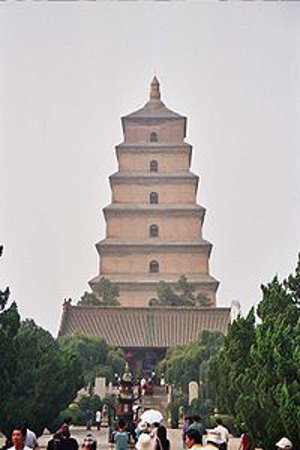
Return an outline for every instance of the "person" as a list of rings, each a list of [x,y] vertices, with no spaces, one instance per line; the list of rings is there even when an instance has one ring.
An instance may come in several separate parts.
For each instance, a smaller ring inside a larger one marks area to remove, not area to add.
[[[216,421],[216,425],[215,430],[219,432],[220,433],[222,442],[220,446],[220,450],[227,450],[228,443],[229,437],[229,433],[228,429],[224,426],[221,418],[217,418]]]
[[[149,427],[147,423],[142,421],[140,421],[137,426],[135,430],[136,436],[137,441],[142,433],[146,433],[149,434]]]
[[[90,433],[88,433],[84,438],[82,443],[81,448],[85,450],[96,450],[97,448],[97,441],[95,437]]]
[[[241,435],[238,450],[251,450],[251,440],[250,436],[246,430],[244,428],[244,430]]]
[[[190,427],[187,432],[186,435],[186,445],[188,449],[195,450],[201,450],[202,448],[202,442],[203,436],[199,431],[197,428],[192,428]]]
[[[170,450],[170,442],[168,438],[167,437],[167,430],[165,426],[161,425],[159,425],[157,429],[156,436],[156,442],[155,449],[153,450]]]
[[[155,450],[156,449],[157,439],[156,441],[157,435],[157,431],[160,424],[158,422],[154,422],[153,424],[147,425],[147,427],[151,440],[151,450]]]
[[[199,415],[195,415],[193,416],[192,417],[192,424],[190,425],[189,430],[194,429],[198,430],[199,434],[202,436],[201,440],[201,444],[203,441],[203,437],[206,433],[206,430],[204,426],[201,421],[201,417]]]
[[[203,450],[211,450],[220,449],[221,443],[222,445],[222,440],[220,432],[214,429],[213,430],[209,430],[207,433],[206,439],[206,443],[203,447]]]
[[[152,422],[154,423],[150,424],[149,429],[150,427],[150,437],[153,439],[155,439],[157,435],[157,431],[159,426],[160,426],[159,422]],[[148,426],[147,427],[148,429]]]
[[[140,384],[141,388],[141,394],[144,395],[146,394],[146,389],[147,381],[144,376],[141,380]]]
[[[98,431],[99,431],[101,427],[102,415],[101,411],[99,408],[96,412],[95,417],[96,426]]]
[[[24,445],[29,448],[34,449],[38,447],[38,443],[36,435],[33,431],[29,429],[26,423],[25,423],[22,428],[22,432],[24,437]]]
[[[118,426],[118,431],[114,434],[113,441],[114,441],[116,450],[128,450],[128,446],[129,436],[127,432],[125,430],[125,422],[122,420],[120,420]]]
[[[191,417],[187,416],[184,419],[182,430],[182,436],[183,446],[183,450],[186,450],[186,434],[192,422],[192,421]]]
[[[276,444],[276,448],[280,450],[292,450],[293,446],[292,442],[287,438],[286,437],[282,437]]]
[[[59,431],[55,433],[52,438],[48,441],[47,446],[47,450],[59,450],[60,446],[61,439],[62,439],[60,431]]]
[[[86,430],[91,430],[92,425],[93,421],[93,412],[89,409],[87,409],[86,412]]]
[[[71,437],[68,425],[64,423],[60,428],[58,432],[54,434],[53,438],[48,442],[47,446],[47,450],[78,450],[78,443],[76,439],[72,437]]]
[[[139,436],[139,438],[135,446],[136,450],[150,450],[152,444],[150,435],[144,432]]]
[[[23,427],[21,426],[15,426],[12,432],[11,439],[13,446],[8,449],[11,450],[33,450],[29,447],[25,446],[25,437],[23,431]]]

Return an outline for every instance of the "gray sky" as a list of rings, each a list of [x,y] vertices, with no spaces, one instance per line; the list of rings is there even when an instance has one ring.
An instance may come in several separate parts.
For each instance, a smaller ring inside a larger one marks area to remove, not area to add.
[[[94,2],[81,3],[41,2],[1,2],[0,9],[0,237],[6,249],[0,263],[1,288],[9,285],[23,317],[33,317],[36,322],[56,334],[59,323],[63,298],[68,297],[78,300],[87,286],[87,282],[98,273],[98,257],[93,244],[104,237],[104,224],[101,209],[110,202],[109,175],[117,170],[114,146],[122,140],[120,117],[142,106],[148,99],[149,83],[155,70],[161,84],[162,98],[168,107],[188,116],[188,142],[193,145],[192,171],[201,176],[198,202],[208,208],[203,236],[214,244],[211,260],[211,274],[221,281],[217,305],[229,305],[233,299],[240,301],[245,312],[260,299],[260,284],[268,282],[277,272],[282,278],[294,269],[300,245],[299,181],[300,177],[300,2],[284,2],[203,3],[197,2]]]

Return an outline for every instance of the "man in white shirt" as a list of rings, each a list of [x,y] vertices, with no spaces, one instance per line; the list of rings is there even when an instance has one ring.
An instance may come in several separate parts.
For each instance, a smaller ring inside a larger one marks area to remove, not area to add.
[[[229,437],[229,432],[227,428],[223,426],[223,424],[221,418],[217,418],[216,421],[217,426],[216,426],[214,430],[218,431],[220,434],[222,442],[220,445],[220,450],[227,450]]]
[[[38,444],[36,434],[27,427],[27,425],[25,425],[22,427],[22,431],[24,438],[24,445],[29,448],[34,449],[38,447]]]
[[[21,425],[20,427],[16,426],[13,430],[12,435],[12,439],[13,447],[12,447],[8,450],[33,450],[29,447],[25,446],[25,441],[23,431]]]
[[[99,408],[96,412],[95,419],[96,424],[97,428],[97,430],[100,430],[102,418],[102,414]]]

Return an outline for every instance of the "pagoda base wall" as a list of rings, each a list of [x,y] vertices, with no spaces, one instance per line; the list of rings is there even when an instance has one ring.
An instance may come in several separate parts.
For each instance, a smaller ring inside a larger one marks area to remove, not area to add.
[[[119,159],[119,167],[120,171],[130,171],[134,170],[141,171],[145,171],[149,170],[150,166],[150,162],[153,160],[157,160],[157,152],[151,152],[151,148],[146,153],[142,152],[138,153],[137,152],[133,153],[131,152],[125,153],[125,151]],[[168,152],[164,151],[159,154],[159,171],[168,173],[173,172],[185,170],[189,170],[190,157],[188,148],[187,148],[180,152],[176,151],[176,159],[174,156],[174,150]]]
[[[149,204],[150,192],[159,192],[159,204],[195,204],[195,198],[196,180],[189,180],[181,183],[157,184],[146,184],[137,186],[135,183],[129,184],[115,184],[112,188],[112,203],[131,203],[135,204],[140,203]]]
[[[130,274],[135,275],[140,279],[149,274],[149,265],[152,260],[158,261],[159,267],[160,278],[165,279],[170,274],[179,274],[178,279],[181,274],[190,273],[192,268],[194,274],[208,274],[208,257],[206,253],[187,252],[185,247],[183,246],[176,251],[164,252],[163,248],[150,253],[145,249],[141,248],[138,252],[130,249],[117,252],[108,254],[106,253],[101,255],[101,259],[100,274],[110,279],[111,274],[115,275],[120,274]]]
[[[159,232],[159,240],[165,240],[177,242],[187,240],[185,241],[197,240],[201,238],[201,228],[199,222],[199,218],[190,214],[186,214],[185,216],[168,216],[161,213],[154,214],[151,216],[141,213],[140,215],[132,214],[110,217],[107,223],[107,238],[128,239],[149,239],[155,242],[158,238],[150,237],[150,227],[153,223],[157,225]]]

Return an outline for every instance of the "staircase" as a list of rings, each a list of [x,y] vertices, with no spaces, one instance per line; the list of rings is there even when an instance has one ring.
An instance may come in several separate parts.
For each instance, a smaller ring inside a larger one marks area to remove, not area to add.
[[[142,408],[143,410],[148,409],[153,409],[158,410],[163,414],[164,418],[166,418],[166,414],[167,402],[168,397],[166,392],[166,388],[164,387],[158,386],[154,386],[153,391],[153,395],[146,395],[142,396]]]

